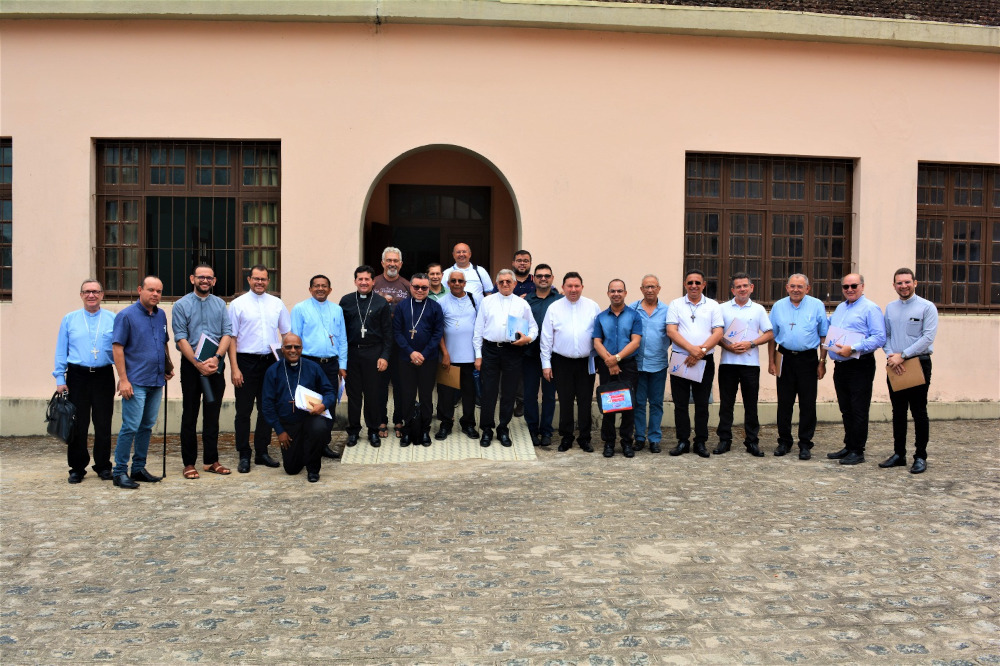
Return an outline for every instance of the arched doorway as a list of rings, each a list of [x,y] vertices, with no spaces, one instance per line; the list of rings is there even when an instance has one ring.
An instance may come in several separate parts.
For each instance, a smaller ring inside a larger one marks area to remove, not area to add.
[[[451,249],[456,243],[464,242],[470,245],[473,254],[472,261],[487,268],[493,276],[500,268],[509,266],[519,238],[516,205],[505,180],[495,167],[479,155],[456,146],[429,146],[406,153],[387,166],[371,191],[364,217],[363,259],[379,271],[381,253],[385,246],[398,246],[403,252],[404,266],[402,272],[405,277],[425,270],[428,263],[439,262],[446,267],[452,264]]]

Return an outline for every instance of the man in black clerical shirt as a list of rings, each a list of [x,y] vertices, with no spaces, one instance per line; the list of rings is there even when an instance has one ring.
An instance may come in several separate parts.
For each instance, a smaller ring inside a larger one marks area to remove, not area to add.
[[[288,333],[282,339],[282,360],[271,365],[265,373],[261,411],[267,422],[278,436],[285,472],[290,475],[297,475],[305,466],[308,482],[313,483],[318,482],[322,459],[322,449],[328,440],[333,421],[322,414],[336,406],[337,392],[318,363],[301,358],[302,340],[294,334]],[[320,395],[323,401],[310,402],[311,408],[307,410],[295,405],[295,394],[299,385]]]
[[[374,448],[380,446],[380,434],[378,428],[386,399],[382,389],[381,373],[386,372],[392,345],[392,330],[391,307],[385,298],[373,298],[374,272],[371,266],[361,265],[353,272],[356,291],[343,296],[339,304],[344,314],[349,349],[345,390],[347,397],[347,446],[353,446],[357,443],[361,428],[361,415],[363,406],[369,441]],[[386,430],[381,436],[389,435]]]
[[[395,308],[392,322],[395,342],[399,350],[398,359],[402,393],[401,405],[408,420],[412,418],[414,401],[419,396],[422,431],[420,443],[427,447],[431,445],[430,430],[432,411],[432,396],[439,356],[439,344],[444,332],[444,318],[440,305],[428,297],[429,291],[429,277],[424,273],[416,273],[410,280],[411,295],[399,302]],[[410,445],[409,427],[406,427],[401,438],[401,447]]]

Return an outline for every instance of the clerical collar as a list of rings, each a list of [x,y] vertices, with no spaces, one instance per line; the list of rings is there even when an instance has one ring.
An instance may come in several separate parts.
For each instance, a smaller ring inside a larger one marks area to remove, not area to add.
[[[299,362],[291,363],[286,360],[286,362],[290,367],[294,367],[298,366]]]
[[[358,290],[357,294],[359,298],[364,299],[368,298],[368,294],[365,294],[359,291]]]

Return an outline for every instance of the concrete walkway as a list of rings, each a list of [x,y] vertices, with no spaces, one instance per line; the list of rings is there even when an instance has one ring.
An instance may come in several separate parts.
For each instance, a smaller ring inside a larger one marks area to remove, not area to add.
[[[843,436],[839,425],[821,424],[813,461],[771,457],[776,432],[764,428],[765,459],[735,452],[706,459],[639,453],[635,459],[539,449],[537,462],[448,461],[394,465],[325,465],[319,484],[259,466],[247,475],[182,480],[177,442],[171,442],[167,480],[135,491],[119,490],[89,474],[81,485],[67,485],[64,451],[52,438],[0,440],[0,660],[3,664],[77,662],[558,664],[735,663],[1000,664],[998,422],[933,422],[928,473],[915,477],[902,468],[881,471],[875,464],[891,452],[888,424],[873,424],[867,463],[847,468],[825,458]],[[231,443],[225,443],[223,463],[236,467]],[[159,474],[159,454],[149,466]]]

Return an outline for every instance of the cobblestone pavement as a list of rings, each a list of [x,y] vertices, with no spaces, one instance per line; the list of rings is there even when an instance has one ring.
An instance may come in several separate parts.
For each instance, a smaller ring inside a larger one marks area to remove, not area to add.
[[[325,465],[319,484],[259,466],[248,475],[182,480],[177,443],[171,442],[167,480],[135,491],[120,490],[90,474],[80,486],[65,483],[65,455],[55,439],[27,438],[0,440],[0,660],[3,664],[77,662],[371,663],[630,664],[662,663],[773,664],[795,663],[1000,664],[998,601],[998,423],[933,422],[928,473],[916,477],[902,468],[881,471],[875,464],[890,453],[889,424],[873,424],[867,463],[844,467],[823,455],[839,446],[841,427],[821,424],[813,461],[772,457],[774,429],[764,428],[765,459],[734,452],[706,459],[639,453],[634,459],[540,449],[538,462],[465,461],[400,465]],[[230,442],[222,462],[236,466]],[[158,454],[149,467],[159,473]]]

